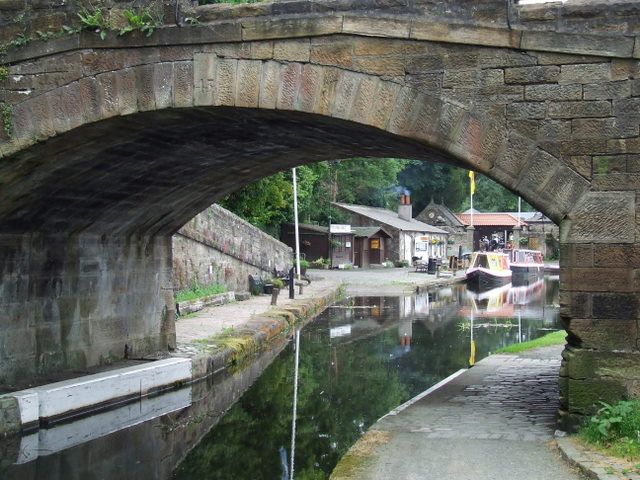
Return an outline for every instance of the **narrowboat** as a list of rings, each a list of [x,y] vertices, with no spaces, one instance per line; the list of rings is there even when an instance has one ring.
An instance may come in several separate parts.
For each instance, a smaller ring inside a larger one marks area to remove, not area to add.
[[[515,285],[526,285],[532,282],[535,282],[543,277],[545,268],[542,253],[536,250],[518,249],[514,249],[509,253],[510,257],[510,268],[512,272],[512,283]]]
[[[512,276],[512,272],[509,266],[509,255],[501,252],[492,251],[488,252],[473,252],[470,265],[466,272],[467,289],[481,291],[497,287],[511,282]]]

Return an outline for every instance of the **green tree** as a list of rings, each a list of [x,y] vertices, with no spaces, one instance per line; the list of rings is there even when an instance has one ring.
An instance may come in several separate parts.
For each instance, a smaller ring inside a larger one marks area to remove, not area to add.
[[[457,211],[464,201],[465,195],[468,195],[468,180],[467,171],[459,168],[444,164],[415,160],[407,161],[406,167],[398,175],[398,180],[401,186],[407,189],[411,193],[414,212],[418,213],[427,206],[432,199],[437,202],[442,202],[452,210]]]
[[[279,224],[289,219],[287,214],[292,197],[292,186],[289,172],[289,179],[284,171],[271,176],[263,178],[236,191],[224,198],[219,204],[223,207],[231,211],[264,231],[277,236]]]
[[[484,212],[513,212],[518,210],[518,196],[499,184],[485,176],[476,173],[476,191],[473,200],[475,209]],[[467,194],[461,205],[461,211],[468,209],[470,205],[469,190],[467,187]],[[523,200],[522,203],[522,211],[535,211],[533,207]]]

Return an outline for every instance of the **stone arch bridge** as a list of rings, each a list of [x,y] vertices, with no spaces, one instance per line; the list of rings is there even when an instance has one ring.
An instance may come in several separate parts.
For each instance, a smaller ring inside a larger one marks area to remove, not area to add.
[[[4,131],[0,140],[0,381],[5,389],[17,380],[62,369],[80,368],[169,349],[174,343],[170,237],[184,223],[215,200],[249,182],[299,164],[355,156],[389,156],[444,162],[481,172],[524,197],[561,226],[561,314],[569,335],[561,377],[562,408],[570,417],[590,411],[597,400],[640,395],[640,354],[638,340],[640,269],[640,230],[638,226],[638,189],[640,185],[640,2],[632,1],[526,5],[494,0],[467,2],[463,0],[289,1],[234,6],[198,6],[183,0],[150,5],[163,11],[165,24],[148,37],[135,32],[121,37],[111,34],[102,40],[92,32],[27,41],[36,31],[77,22],[74,8],[61,1],[0,1],[0,32],[10,47],[3,56],[2,105]],[[121,9],[145,2],[102,2],[114,19]]]

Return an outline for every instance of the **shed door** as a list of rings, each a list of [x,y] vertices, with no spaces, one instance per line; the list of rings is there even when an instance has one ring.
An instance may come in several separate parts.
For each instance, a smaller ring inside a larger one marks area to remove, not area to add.
[[[337,264],[351,263],[351,247],[346,247],[347,242],[351,242],[351,236],[347,235],[333,235],[333,240],[334,240],[340,243],[333,248],[332,261],[332,266],[337,266]]]

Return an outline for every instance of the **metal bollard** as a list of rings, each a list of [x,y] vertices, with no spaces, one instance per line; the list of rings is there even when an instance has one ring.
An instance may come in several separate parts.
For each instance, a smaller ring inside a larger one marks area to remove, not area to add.
[[[295,289],[294,291],[295,285],[295,269],[292,267],[289,272],[289,296],[290,300],[295,298]]]

